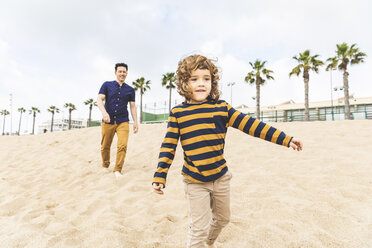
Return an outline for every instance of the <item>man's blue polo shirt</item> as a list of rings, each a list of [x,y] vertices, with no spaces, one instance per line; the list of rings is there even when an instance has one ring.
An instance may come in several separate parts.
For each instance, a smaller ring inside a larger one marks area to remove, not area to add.
[[[121,86],[117,81],[108,81],[104,82],[99,91],[99,94],[105,94],[105,108],[110,117],[110,124],[114,124],[115,120],[117,124],[124,122],[129,121],[128,112],[127,106],[128,102],[135,102],[135,92],[132,87],[125,83]]]

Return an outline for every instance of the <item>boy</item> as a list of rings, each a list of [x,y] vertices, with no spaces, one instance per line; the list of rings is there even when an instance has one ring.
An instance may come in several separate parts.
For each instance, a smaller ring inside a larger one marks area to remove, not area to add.
[[[153,187],[156,193],[161,194],[166,182],[166,176],[173,159],[179,137],[184,151],[184,162],[182,173],[184,177],[185,191],[189,207],[189,229],[187,241],[187,247],[212,247],[216,247],[214,243],[223,227],[228,224],[230,217],[230,180],[232,176],[228,169],[223,154],[227,127],[231,126],[253,136],[300,151],[302,147],[302,142],[264,123],[236,110],[223,100],[219,100],[218,82],[219,78],[218,69],[209,58],[199,55],[191,55],[179,62],[177,72],[177,92],[185,98],[185,102],[173,108],[170,113],[166,136],[161,146],[157,169],[153,181]]]

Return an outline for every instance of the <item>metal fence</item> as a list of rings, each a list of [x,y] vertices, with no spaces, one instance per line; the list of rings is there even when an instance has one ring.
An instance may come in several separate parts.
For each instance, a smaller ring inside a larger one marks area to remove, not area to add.
[[[169,112],[169,101],[160,101],[162,102],[147,103],[143,105],[142,114],[142,119],[143,123],[151,123],[164,122],[168,120]],[[173,107],[181,103],[181,101],[176,99],[172,100],[172,104],[171,107]],[[138,109],[137,113],[140,113],[139,109]]]
[[[260,115],[260,120],[266,122],[283,122],[304,121],[305,119],[304,109],[297,109],[293,110],[282,110],[262,111]],[[345,116],[344,106],[336,106],[332,107],[309,108],[310,121],[321,121],[344,120]],[[143,122],[146,123],[163,122],[167,121],[168,117],[168,105],[164,104],[159,108],[156,108],[157,104],[155,102],[154,108],[150,108],[149,105],[145,106],[143,113]],[[351,119],[357,120],[358,119],[372,119],[372,104],[364,104],[360,105],[354,105],[350,106]],[[257,115],[253,112],[245,113],[254,117]]]
[[[264,112],[261,112],[260,119],[265,122],[281,122],[304,121],[305,117],[304,109],[296,109],[294,110],[284,110],[280,111],[276,110]],[[344,106],[333,106],[335,107],[309,108],[310,121],[321,121],[344,120],[345,118],[345,111]],[[350,106],[350,116],[352,120],[363,119],[372,119],[372,104],[365,104],[359,105]],[[250,113],[249,111],[248,115],[255,117],[257,115],[254,113]]]

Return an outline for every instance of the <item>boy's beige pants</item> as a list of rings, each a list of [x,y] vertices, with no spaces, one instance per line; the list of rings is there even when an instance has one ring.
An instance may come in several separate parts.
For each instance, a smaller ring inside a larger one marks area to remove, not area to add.
[[[229,170],[222,177],[215,181],[204,183],[196,183],[184,178],[185,191],[189,206],[189,229],[187,241],[187,248],[205,248],[206,243],[210,245],[214,243],[221,231],[228,223],[230,219],[230,181],[232,176]]]
[[[118,140],[117,143],[117,148],[116,161],[114,169],[114,172],[117,171],[121,172],[126,154],[127,149],[127,145],[129,133],[129,122],[124,122],[117,125],[116,122],[113,124],[109,124],[102,122],[102,135],[101,146],[102,166],[108,168],[110,163],[110,149],[115,133],[117,133]]]

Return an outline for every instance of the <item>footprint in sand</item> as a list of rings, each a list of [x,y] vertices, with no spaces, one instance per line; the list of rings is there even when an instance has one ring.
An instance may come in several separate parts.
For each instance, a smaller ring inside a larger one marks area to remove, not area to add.
[[[18,198],[13,199],[1,205],[0,206],[0,216],[10,216],[14,215],[23,210],[26,205],[28,201],[26,198],[22,197],[18,197]]]

